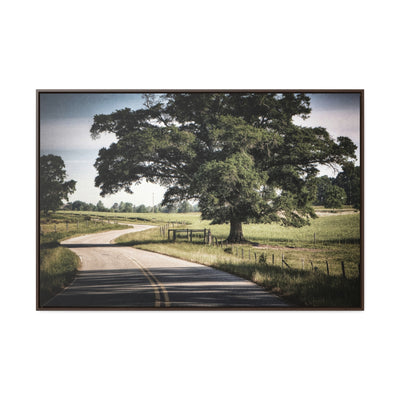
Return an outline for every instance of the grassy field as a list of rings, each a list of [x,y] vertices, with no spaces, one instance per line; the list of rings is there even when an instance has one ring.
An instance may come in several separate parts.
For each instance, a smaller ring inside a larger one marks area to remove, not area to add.
[[[330,213],[335,210],[317,209],[317,213],[321,211],[321,217],[311,221],[311,225],[300,228],[286,228],[276,224],[243,224],[244,236],[249,240],[258,242],[262,244],[297,245],[315,247],[315,245],[322,247],[332,243],[343,244],[353,243],[358,244],[360,239],[360,221],[359,213],[354,212],[353,209],[340,210],[341,212],[346,211],[351,214],[340,215],[338,212],[328,216],[324,216],[324,210]],[[86,218],[100,218],[112,222],[122,222],[139,223],[155,225],[161,225],[169,223],[171,228],[177,224],[186,225],[190,228],[195,229],[210,229],[215,236],[222,239],[228,236],[229,230],[229,225],[211,225],[209,220],[200,220],[200,213],[189,213],[185,214],[175,213],[168,214],[164,213],[109,213],[77,211],[61,211],[56,214],[67,220],[74,221],[79,220],[83,221]]]
[[[134,222],[154,225],[160,225],[169,223],[180,224],[192,224],[199,221],[199,213],[188,213],[184,214],[180,213],[129,213],[85,211],[58,211],[56,214],[72,220],[80,218],[91,217],[92,219],[99,218],[111,221],[109,222],[116,221]]]
[[[326,262],[327,260],[330,273],[336,275],[342,274],[341,262],[345,262],[345,269],[349,276],[357,276],[360,259],[360,217],[358,212],[344,215],[332,215],[312,220],[310,225],[300,228],[288,228],[275,224],[247,224],[243,225],[244,234],[247,239],[258,244],[258,246],[243,245],[232,248],[235,255],[239,248],[240,258],[242,247],[247,258],[250,249],[252,260],[255,252],[257,260],[262,253],[271,261],[273,255],[276,265],[284,254],[285,261],[293,268],[300,269],[311,269],[311,261],[314,267],[326,271]],[[221,240],[225,240],[229,233],[229,225],[210,225],[210,221],[200,221],[199,214],[193,213],[191,214],[176,214],[170,214],[170,221],[177,221],[179,216],[189,223],[185,226],[190,229],[211,229],[212,235]],[[139,237],[136,233],[126,236],[120,240],[133,245],[138,244],[148,246],[166,246],[172,245],[159,235],[160,230],[154,230],[154,233],[145,232]],[[154,223],[162,224],[168,221],[164,218],[169,214],[149,214],[148,218]],[[210,246],[201,246],[201,240],[197,239],[198,244],[191,247],[192,253],[199,253],[199,244],[202,252]],[[182,238],[175,245],[183,250],[185,244]],[[131,219],[136,217],[132,214],[127,214]],[[164,220],[155,219],[160,215]]]
[[[41,230],[40,239],[39,264],[39,289],[40,305],[42,305],[66,286],[72,281],[80,265],[79,257],[74,253],[68,249],[64,248],[59,245],[60,241],[67,238],[84,234],[115,229],[123,229],[127,227],[119,224],[110,224],[100,221],[89,221],[83,215],[72,218],[61,214],[56,213],[46,217],[42,216],[40,219],[40,226]]]

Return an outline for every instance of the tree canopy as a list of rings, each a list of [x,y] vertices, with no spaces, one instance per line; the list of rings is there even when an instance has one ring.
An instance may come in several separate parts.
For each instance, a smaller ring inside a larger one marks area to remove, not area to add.
[[[343,204],[345,204],[347,198],[346,195],[345,191],[341,187],[334,185],[332,185],[327,189],[326,194],[326,198],[324,204],[325,208],[341,208]]]
[[[347,203],[353,205],[355,208],[360,209],[361,203],[361,174],[360,167],[355,165],[351,162],[346,162],[342,167],[342,172],[340,172],[334,180],[334,184],[344,189],[347,197]]]
[[[348,199],[346,191],[339,185],[336,184],[337,178],[330,178],[325,175],[315,179],[316,185],[316,195],[314,203],[316,205],[322,205],[326,208],[341,208],[345,204]],[[338,174],[338,176],[344,173],[342,172]]]
[[[50,154],[48,155],[44,155],[40,157],[40,210],[44,211],[46,215],[51,210],[57,210],[62,204],[62,200],[68,200],[68,196],[75,191],[76,180],[65,181],[66,175],[65,166],[64,162],[60,156]]]
[[[228,240],[232,242],[243,242],[242,223],[255,221],[266,223],[274,221],[293,226],[303,226],[315,214],[311,204],[314,194],[313,179],[317,176],[319,164],[342,164],[354,157],[356,147],[348,137],[332,138],[325,128],[301,127],[293,123],[293,117],[298,116],[305,118],[311,113],[310,99],[305,93],[169,93],[162,95],[145,95],[144,107],[138,110],[122,109],[109,114],[95,115],[91,130],[92,137],[96,138],[102,133],[113,132],[118,140],[107,148],[101,148],[95,164],[98,174],[94,182],[101,190],[101,196],[124,190],[131,194],[131,185],[144,179],[149,182],[161,184],[167,188],[162,205],[169,206],[185,200],[197,200],[203,219],[211,219],[213,223],[231,223],[231,230]]]

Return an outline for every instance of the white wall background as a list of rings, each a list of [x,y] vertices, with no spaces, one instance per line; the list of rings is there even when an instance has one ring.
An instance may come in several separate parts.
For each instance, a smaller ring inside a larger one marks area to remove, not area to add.
[[[57,2],[36,0],[3,3],[1,15],[1,98],[2,145],[0,149],[2,192],[1,322],[0,361],[3,368],[0,394],[7,399],[38,398],[43,399],[242,399],[247,398],[311,399],[397,398],[400,392],[396,383],[399,354],[398,248],[397,175],[399,153],[399,57],[398,46],[399,28],[395,1],[338,1],[329,3],[317,1],[146,1],[81,1]],[[169,89],[201,88],[288,89],[365,89],[365,177],[365,199],[366,311],[359,312],[35,312],[35,91],[39,89]]]

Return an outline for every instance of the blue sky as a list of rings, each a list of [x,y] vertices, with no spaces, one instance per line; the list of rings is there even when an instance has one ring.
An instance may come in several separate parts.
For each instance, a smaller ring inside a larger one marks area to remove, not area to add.
[[[100,148],[109,146],[116,138],[111,134],[102,135],[100,139],[93,140],[90,136],[90,128],[95,114],[109,113],[122,108],[128,107],[133,109],[140,108],[143,102],[142,94],[114,93],[42,93],[40,99],[40,154],[53,154],[61,156],[65,162],[68,178],[77,181],[77,191],[69,197],[69,201],[80,200],[96,204],[100,199],[108,207],[118,201],[130,202],[136,205],[142,204],[153,205],[153,193],[155,204],[161,202],[165,189],[157,185],[145,183],[133,186],[134,195],[123,192],[103,198],[99,195],[100,190],[94,186],[96,171],[93,166]],[[295,123],[305,126],[324,126],[333,137],[342,136],[349,136],[359,148],[360,141],[360,121],[359,94],[310,94],[312,111],[310,118],[304,120],[296,118]],[[320,173],[330,175],[335,174],[333,170],[324,167]]]

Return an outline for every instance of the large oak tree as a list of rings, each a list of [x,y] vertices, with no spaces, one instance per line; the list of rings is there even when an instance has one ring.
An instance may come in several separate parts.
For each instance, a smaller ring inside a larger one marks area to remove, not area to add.
[[[95,164],[98,174],[94,183],[101,188],[101,195],[115,193],[123,189],[130,193],[132,184],[144,180],[168,187],[163,200],[163,205],[169,205],[184,200],[197,199],[203,219],[210,219],[215,223],[230,223],[231,227],[228,242],[244,242],[242,223],[249,222],[269,223],[274,221],[291,226],[302,226],[315,216],[311,203],[315,191],[314,182],[320,164],[342,164],[354,155],[356,147],[349,138],[341,137],[334,140],[323,127],[313,128],[301,127],[293,123],[293,117],[298,116],[305,118],[311,113],[310,99],[305,93],[169,93],[162,95],[149,94],[144,96],[144,107],[138,110],[122,109],[107,115],[95,115],[91,131],[92,137],[96,139],[102,132],[113,132],[118,140],[107,148],[101,148]]]

